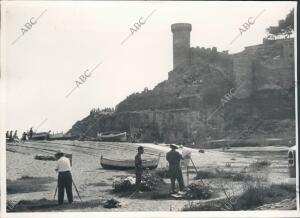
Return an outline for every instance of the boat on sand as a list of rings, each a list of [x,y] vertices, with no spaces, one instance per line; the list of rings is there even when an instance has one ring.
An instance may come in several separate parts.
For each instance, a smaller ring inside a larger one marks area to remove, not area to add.
[[[35,140],[45,140],[49,139],[50,134],[50,130],[49,132],[45,132],[33,133],[32,138],[30,139]]]
[[[72,140],[77,138],[79,138],[70,134],[58,133],[54,134],[49,135],[49,140]]]
[[[98,139],[102,140],[102,141],[119,142],[126,142],[127,140],[127,133],[125,132],[118,133],[114,132],[105,132],[103,133],[98,133],[97,135]]]
[[[133,159],[121,160],[115,160],[107,158],[104,158],[101,154],[100,162],[101,166],[106,169],[126,170],[135,169],[135,162],[133,157]],[[160,158],[160,154],[159,154],[158,158],[153,159],[143,160],[142,164],[145,169],[147,168],[151,170],[157,168]]]

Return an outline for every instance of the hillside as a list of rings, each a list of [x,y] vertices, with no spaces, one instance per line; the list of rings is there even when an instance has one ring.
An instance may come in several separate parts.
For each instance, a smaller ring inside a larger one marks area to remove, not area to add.
[[[137,136],[139,142],[151,142],[182,143],[190,146],[194,141],[197,147],[209,146],[208,142],[221,139],[236,139],[245,130],[252,128],[251,132],[243,140],[254,138],[283,138],[289,141],[294,139],[295,135],[294,66],[293,38],[284,40],[264,40],[263,44],[247,47],[244,51],[237,54],[230,55],[225,52],[219,52],[215,49],[191,48],[191,64],[180,66],[169,72],[168,79],[160,83],[152,90],[146,89],[140,93],[132,94],[118,104],[115,111],[109,113],[100,111],[92,113],[82,120],[75,123],[69,132],[76,135],[80,134],[95,137],[97,132],[114,131],[125,131],[132,135]],[[253,129],[252,124],[259,121],[260,125]]]

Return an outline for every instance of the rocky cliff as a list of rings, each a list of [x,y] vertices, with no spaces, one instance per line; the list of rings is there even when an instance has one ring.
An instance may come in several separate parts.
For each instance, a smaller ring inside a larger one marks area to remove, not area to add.
[[[234,55],[230,55],[225,52],[219,52],[215,49],[191,48],[191,64],[176,68],[169,73],[168,80],[161,82],[152,90],[146,90],[131,95],[117,105],[115,112],[110,113],[94,112],[82,120],[75,123],[69,132],[73,134],[85,134],[89,136],[95,136],[97,132],[112,131],[126,131],[132,134],[138,132],[140,142],[166,142],[190,144],[194,143],[200,147],[207,146],[208,141],[226,138],[237,138],[242,130],[249,128],[249,124],[261,120],[260,125],[247,137],[279,137],[291,139],[295,138],[294,64],[293,39],[281,40],[266,41],[260,45],[246,47],[244,51]]]

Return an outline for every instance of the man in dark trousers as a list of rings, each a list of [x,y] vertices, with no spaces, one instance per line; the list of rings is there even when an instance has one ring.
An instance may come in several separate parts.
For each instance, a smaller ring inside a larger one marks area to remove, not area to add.
[[[21,141],[26,141],[27,139],[27,133],[25,132],[23,132],[22,136]]]
[[[71,167],[70,160],[66,157],[62,151],[60,151],[56,153],[55,156],[57,160],[57,168],[54,170],[58,171],[58,201],[59,205],[62,205],[64,201],[64,189],[66,189],[66,190],[68,201],[71,204],[73,202],[72,185],[72,181]]]
[[[28,136],[29,138],[29,140],[31,140],[33,135],[33,131],[32,128],[30,128]]]
[[[173,195],[175,192],[175,180],[177,179],[179,185],[180,193],[184,190],[184,183],[181,169],[180,165],[180,161],[183,160],[182,155],[177,151],[175,150],[179,148],[176,145],[170,144],[171,149],[172,150],[167,153],[166,158],[169,163],[169,170],[171,182],[171,187]]]
[[[141,157],[144,152],[144,148],[143,146],[139,146],[138,148],[138,152],[136,156],[135,157],[135,164],[136,180],[136,192],[140,191],[141,182],[142,178],[143,170],[142,158]]]

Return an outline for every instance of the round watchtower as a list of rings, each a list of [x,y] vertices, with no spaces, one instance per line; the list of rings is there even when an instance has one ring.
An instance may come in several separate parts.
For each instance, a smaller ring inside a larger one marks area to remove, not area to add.
[[[171,29],[173,34],[173,68],[175,68],[179,66],[189,65],[190,63],[190,33],[192,29],[192,25],[188,23],[177,23],[171,25]]]

